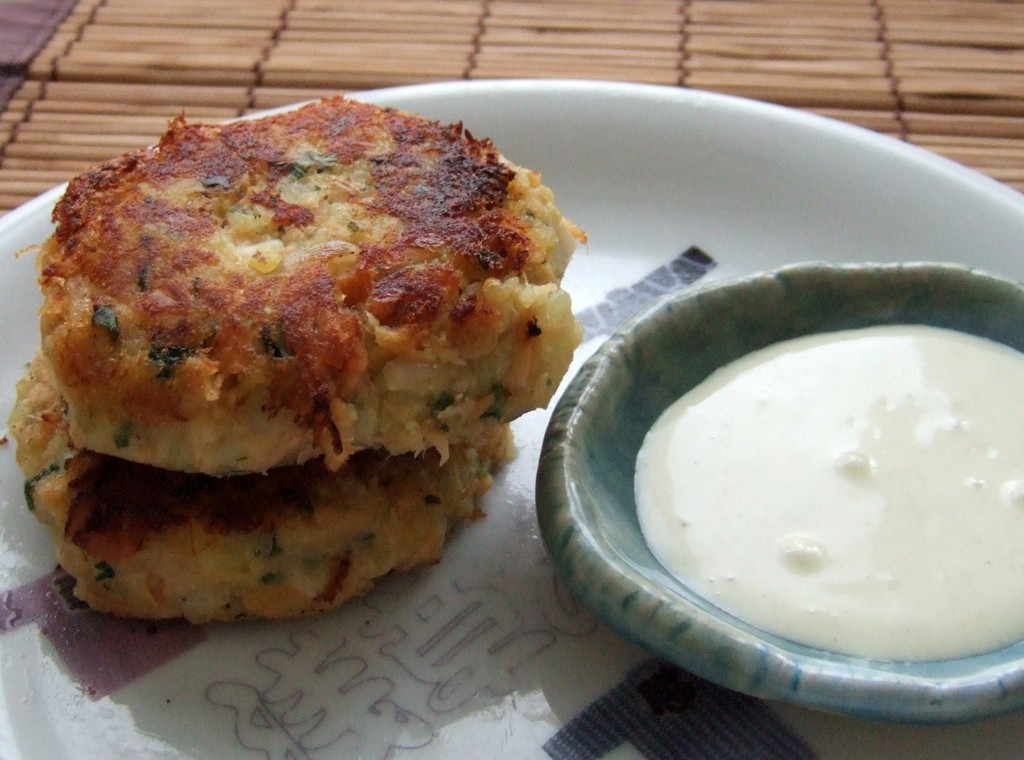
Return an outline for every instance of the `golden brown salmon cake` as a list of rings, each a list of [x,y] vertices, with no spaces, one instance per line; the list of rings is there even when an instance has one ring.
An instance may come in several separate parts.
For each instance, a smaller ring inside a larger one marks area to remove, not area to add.
[[[9,424],[17,443],[17,458],[26,476],[25,494],[29,508],[51,530],[60,564],[77,580],[75,594],[95,609],[129,617],[154,618],[183,617],[195,622],[311,614],[331,608],[368,590],[382,574],[438,561],[451,526],[476,512],[476,501],[491,485],[490,469],[507,458],[512,448],[508,424],[493,425],[476,445],[454,445],[445,464],[434,449],[419,457],[410,454],[393,456],[369,449],[352,456],[340,472],[329,472],[320,460],[276,469],[266,475],[250,474],[225,478],[175,472],[89,452],[75,452],[69,445],[66,417],[44,359],[38,357],[18,387],[18,400]]]
[[[41,318],[43,349],[53,366],[77,447],[170,469],[218,474],[260,471],[325,455],[328,468],[337,469],[356,450],[381,446],[398,453],[447,448],[486,435],[485,430],[548,403],[581,337],[568,296],[558,285],[580,232],[560,214],[538,174],[507,163],[488,140],[477,140],[457,125],[443,125],[409,114],[335,97],[270,117],[215,126],[174,121],[157,146],[124,156],[74,179],[53,212],[57,230],[38,256],[44,300]]]

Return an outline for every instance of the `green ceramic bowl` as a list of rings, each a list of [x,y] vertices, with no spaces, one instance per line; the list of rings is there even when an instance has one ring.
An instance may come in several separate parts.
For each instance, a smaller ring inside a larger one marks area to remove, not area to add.
[[[638,523],[633,489],[636,454],[649,427],[670,404],[722,365],[771,343],[812,333],[883,324],[918,323],[970,332],[1024,350],[1024,288],[1016,282],[954,265],[917,263],[868,265],[803,264],[671,294],[625,324],[583,366],[556,405],[545,437],[537,480],[537,509],[542,536],[559,574],[577,599],[618,632],[695,674],[738,691],[841,713],[886,720],[935,723],[971,720],[1024,707],[1024,641],[998,651],[952,660],[899,662],[861,659],[808,647],[765,632],[718,609],[667,573],[648,549]]]

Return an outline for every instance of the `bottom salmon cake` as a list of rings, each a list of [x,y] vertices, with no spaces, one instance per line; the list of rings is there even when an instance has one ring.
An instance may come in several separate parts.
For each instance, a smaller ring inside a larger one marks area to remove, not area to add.
[[[52,533],[59,563],[76,579],[75,595],[96,610],[137,618],[185,618],[195,623],[298,616],[322,612],[369,590],[376,579],[394,570],[403,570],[439,561],[448,534],[459,521],[478,513],[477,500],[492,484],[492,470],[511,456],[512,440],[508,425],[491,427],[485,439],[452,448],[446,462],[432,449],[421,455],[387,455],[375,449],[359,452],[338,472],[331,472],[318,460],[256,474],[220,478],[161,469],[87,451],[74,451],[69,440],[66,412],[46,360],[38,356],[20,383],[9,427],[17,442],[17,459],[26,476],[25,494],[28,507]]]

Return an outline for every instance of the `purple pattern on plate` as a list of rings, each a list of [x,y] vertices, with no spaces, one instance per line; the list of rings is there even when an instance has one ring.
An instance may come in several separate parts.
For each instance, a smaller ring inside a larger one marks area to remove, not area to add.
[[[584,327],[584,341],[602,335],[609,335],[632,315],[664,294],[692,285],[706,275],[715,265],[715,261],[697,246],[692,246],[676,258],[645,276],[642,280],[627,288],[616,288],[609,292],[601,302],[580,312],[576,316]]]
[[[0,0],[0,72],[5,74],[22,73],[34,56],[50,38],[60,23],[68,14],[76,4],[76,0],[36,0],[30,3]]]
[[[434,737],[434,729],[428,722],[396,701],[394,695],[395,683],[389,678],[373,675],[366,659],[348,649],[346,639],[325,638],[311,631],[294,633],[286,648],[270,648],[259,653],[257,661],[269,686],[260,686],[238,681],[218,681],[207,687],[206,696],[211,703],[231,709],[235,716],[235,736],[242,746],[261,753],[266,760],[303,760],[329,757],[392,758],[396,750],[417,748],[427,745]]]
[[[0,0],[0,109],[5,108],[10,99],[25,79],[29,64],[52,36],[61,22],[75,6],[77,0],[35,0],[31,3]],[[0,144],[0,161],[2,161],[2,144]]]
[[[4,107],[14,93],[21,84],[23,80],[22,75],[0,75],[0,110]]]
[[[691,675],[675,666],[660,660],[649,660],[631,671],[624,682],[610,690],[570,721],[543,746],[552,760],[598,760],[627,741],[647,760],[812,760],[816,755],[801,738],[778,719],[759,700],[720,687]]]
[[[206,638],[205,630],[181,621],[147,621],[122,619],[92,611],[72,595],[74,580],[62,570],[57,570],[19,587],[0,593],[0,633],[31,623],[38,625],[74,677],[92,699],[99,699],[114,692],[195,646]]]

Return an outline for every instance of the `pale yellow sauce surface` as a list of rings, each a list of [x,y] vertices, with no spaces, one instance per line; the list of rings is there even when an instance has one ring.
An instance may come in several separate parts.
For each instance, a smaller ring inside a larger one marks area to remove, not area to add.
[[[1001,345],[956,332],[920,326],[892,326],[810,336],[768,347],[720,370],[672,406],[652,427],[638,456],[636,491],[641,528],[653,552],[673,574],[706,598],[750,623],[797,641],[853,655],[887,659],[936,659],[990,650],[1024,638],[1024,355]]]

